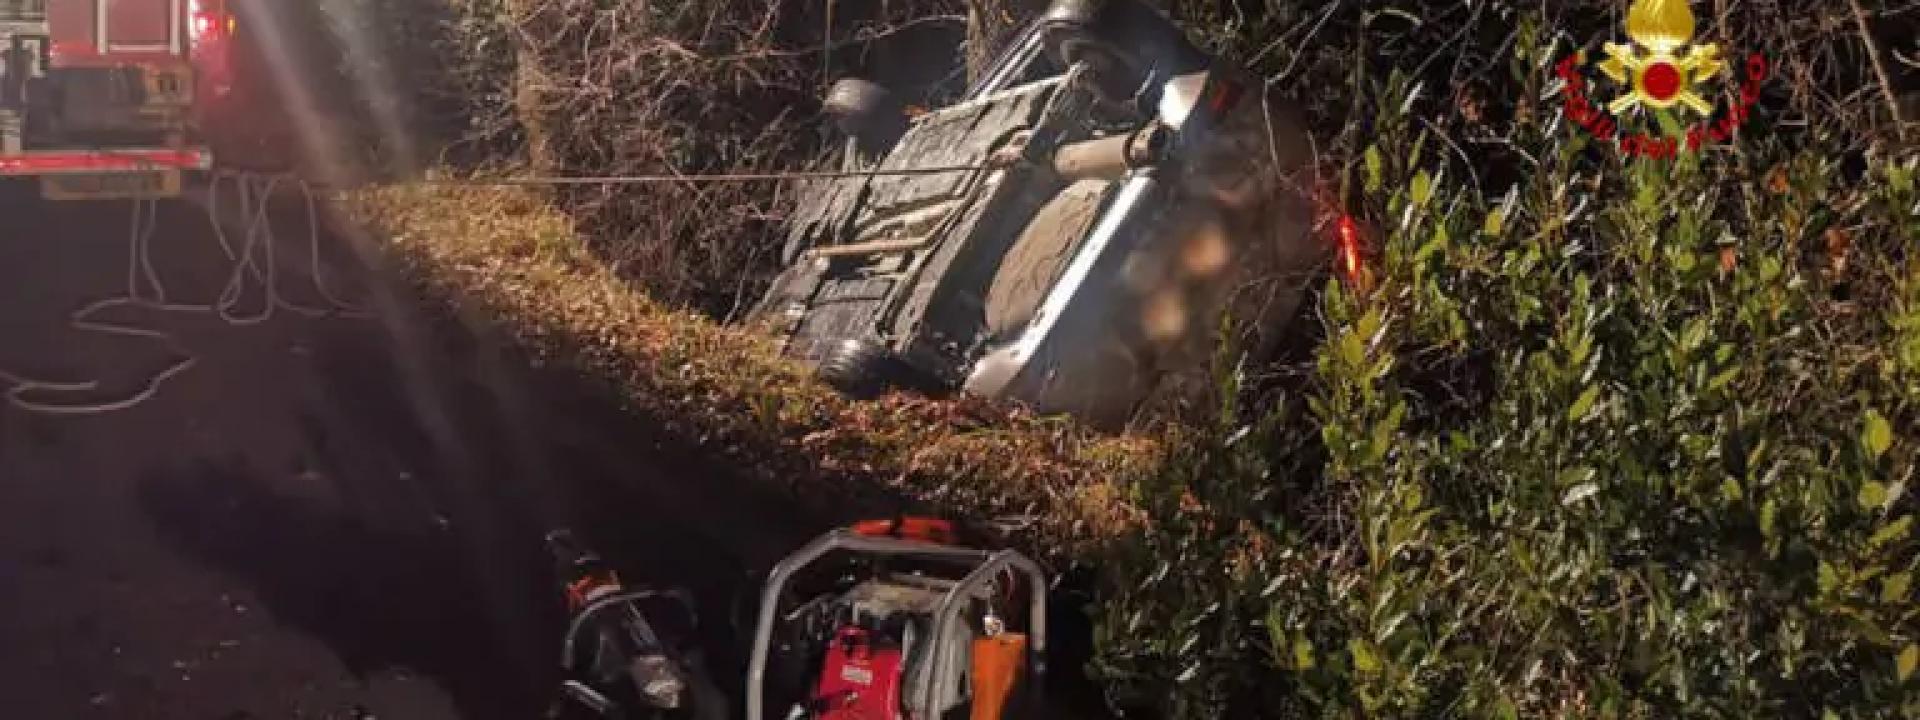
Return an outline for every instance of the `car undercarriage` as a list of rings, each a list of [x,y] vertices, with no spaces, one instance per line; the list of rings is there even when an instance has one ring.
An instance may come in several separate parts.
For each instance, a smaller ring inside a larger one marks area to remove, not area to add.
[[[861,80],[841,80],[826,103],[849,136],[840,167],[845,175],[813,183],[787,226],[783,258],[789,263],[755,313],[784,339],[785,351],[846,392],[865,395],[891,387],[960,391],[1023,402],[1044,413],[1068,413],[1108,428],[1124,424],[1170,375],[1205,364],[1220,334],[1218,317],[1231,301],[1248,327],[1284,323],[1325,254],[1307,229],[1312,209],[1296,175],[1305,162],[1287,109],[1268,103],[1260,85],[1194,49],[1164,17],[1135,4],[1062,0],[1018,38],[961,101],[908,119],[888,91]]]

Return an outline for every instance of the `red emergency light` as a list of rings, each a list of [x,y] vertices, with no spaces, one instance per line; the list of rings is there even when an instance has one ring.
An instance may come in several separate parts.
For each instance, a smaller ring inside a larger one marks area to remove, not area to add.
[[[218,2],[210,3],[203,0],[192,0],[190,7],[191,28],[193,41],[199,43],[222,37],[232,36],[237,28],[236,19],[232,14],[224,11],[223,4]]]
[[[1342,214],[1337,221],[1337,239],[1340,265],[1345,278],[1351,282],[1358,282],[1362,274],[1362,242],[1357,224],[1351,215]]]

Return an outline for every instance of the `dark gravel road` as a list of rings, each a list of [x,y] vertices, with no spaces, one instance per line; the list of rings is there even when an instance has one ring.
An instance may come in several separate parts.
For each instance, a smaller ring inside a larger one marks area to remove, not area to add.
[[[371,317],[306,317],[284,312],[257,326],[232,326],[208,314],[128,308],[111,311],[111,320],[166,331],[196,364],[166,382],[151,399],[126,410],[60,417],[0,406],[0,713],[22,720],[81,718],[530,718],[546,706],[560,618],[540,535],[551,524],[579,525],[638,579],[691,585],[710,609],[715,643],[730,644],[724,609],[749,576],[815,528],[786,515],[778,502],[741,498],[736,484],[664,449],[642,427],[567,380],[536,372],[490,342],[422,309],[328,239],[328,272],[342,293],[376,310]],[[55,382],[100,381],[98,392],[59,399],[95,402],[129,394],[181,358],[163,341],[77,330],[66,319],[76,306],[125,292],[129,207],[125,203],[43,204],[30,194],[4,188],[0,207],[0,371]],[[197,206],[165,206],[153,246],[158,271],[176,302],[213,302],[230,269]],[[283,293],[294,301],[316,303],[307,271],[304,226],[283,222],[277,259]]]

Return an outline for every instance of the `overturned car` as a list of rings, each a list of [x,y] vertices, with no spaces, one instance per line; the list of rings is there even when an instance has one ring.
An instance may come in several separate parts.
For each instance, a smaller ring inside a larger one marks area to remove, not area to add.
[[[886,88],[845,78],[830,89],[826,105],[848,137],[838,174],[810,183],[786,230],[782,272],[753,314],[783,337],[785,351],[846,392],[865,395],[892,386],[952,390],[1021,401],[1044,413],[1069,413],[1106,428],[1124,424],[1147,401],[1189,384],[1168,380],[1203,366],[1223,335],[1223,310],[1252,330],[1247,348],[1259,353],[1289,318],[1330,253],[1313,234],[1304,136],[1290,113],[1269,100],[1264,85],[1198,51],[1167,18],[1133,0],[1059,0],[1024,30],[958,103],[909,117]]]

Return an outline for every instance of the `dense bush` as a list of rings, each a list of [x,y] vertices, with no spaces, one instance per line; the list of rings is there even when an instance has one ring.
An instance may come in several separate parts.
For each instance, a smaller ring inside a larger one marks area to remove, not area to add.
[[[1375,228],[1366,278],[1327,287],[1320,312],[1327,338],[1279,392],[1231,403],[1159,482],[1139,489],[1154,524],[1113,562],[1101,615],[1101,668],[1120,704],[1178,717],[1331,716],[1398,717],[1913,717],[1919,710],[1920,617],[1910,591],[1920,559],[1911,529],[1920,377],[1920,213],[1915,154],[1871,108],[1816,119],[1807,130],[1760,126],[1731,145],[1675,161],[1625,158],[1570,129],[1547,91],[1553,61],[1576,48],[1543,30],[1566,20],[1515,13],[1487,28],[1453,23],[1446,32],[1509,38],[1504,48],[1438,58],[1441,65],[1494,67],[1461,83],[1392,62],[1380,75],[1354,50],[1349,143],[1328,173],[1347,209]],[[1769,88],[1766,112],[1793,113],[1826,88],[1793,76]],[[1221,362],[1222,397],[1246,398],[1242,369]],[[1461,150],[1462,140],[1495,136],[1494,153]],[[1787,54],[1782,66],[1821,68],[1823,61]],[[1430,103],[1434,87],[1463,89]]]

